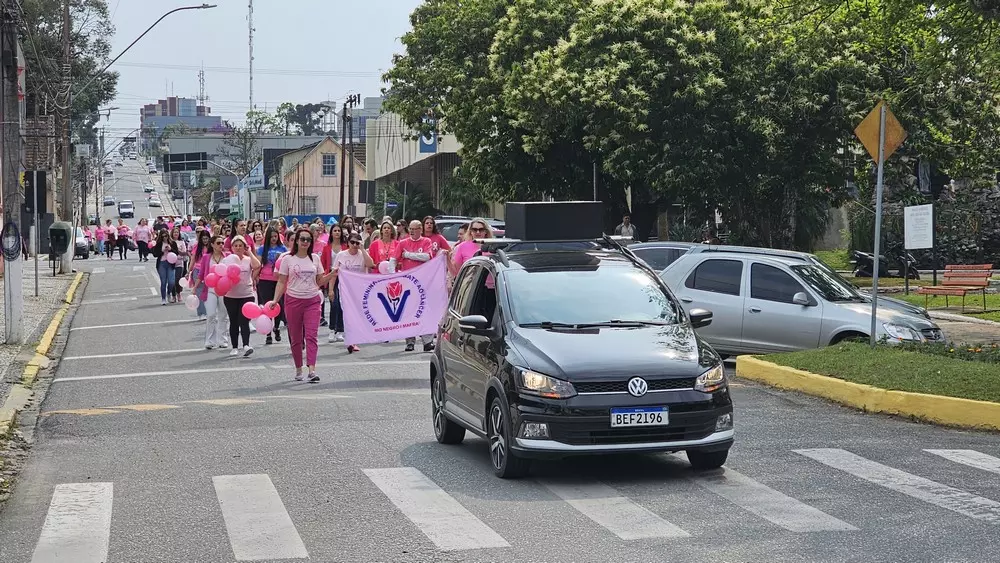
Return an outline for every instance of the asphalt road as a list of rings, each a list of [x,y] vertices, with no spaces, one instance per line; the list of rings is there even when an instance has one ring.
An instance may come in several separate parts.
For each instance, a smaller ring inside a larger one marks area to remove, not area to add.
[[[491,561],[918,562],[1000,561],[1000,435],[951,430],[848,410],[817,400],[740,382],[735,385],[737,441],[726,468],[706,474],[692,473],[682,454],[580,459],[536,464],[531,478],[506,482],[491,476],[485,441],[471,437],[461,446],[441,446],[432,439],[426,354],[402,352],[402,343],[363,347],[360,354],[347,355],[342,345],[326,344],[323,328],[318,385],[294,382],[286,340],[268,347],[254,334],[255,355],[231,360],[225,351],[203,349],[203,326],[181,305],[159,305],[152,263],[93,260],[76,263],[91,273],[38,422],[33,449],[11,498],[0,512],[0,562],[207,562],[308,560],[326,562]]]
[[[103,225],[109,217],[116,226],[119,217],[117,203],[127,199],[133,201],[135,208],[135,218],[125,218],[126,223],[134,228],[140,218],[146,217],[151,222],[156,216],[176,212],[170,197],[169,190],[165,187],[154,182],[155,175],[148,173],[144,160],[130,160],[126,158],[122,167],[112,166],[113,174],[107,175],[104,184],[98,191],[96,200],[92,193],[87,201],[87,210],[88,216],[97,212]],[[147,199],[150,194],[143,191],[144,185],[154,185],[165,208],[148,207]],[[104,196],[114,196],[116,204],[112,206],[103,206]]]

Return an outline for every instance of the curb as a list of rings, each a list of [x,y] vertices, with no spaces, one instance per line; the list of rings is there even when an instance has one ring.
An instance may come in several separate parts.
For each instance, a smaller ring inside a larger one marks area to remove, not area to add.
[[[884,389],[855,383],[779,365],[751,356],[739,356],[737,360],[736,373],[738,377],[764,383],[778,388],[797,391],[810,395],[824,398],[864,411],[913,417],[945,425],[977,429],[1000,430],[1000,403]]]
[[[49,365],[49,359],[46,355],[51,347],[62,321],[75,297],[77,289],[84,276],[83,272],[78,272],[75,278],[67,291],[63,304],[53,317],[36,347],[34,357],[27,363],[22,374],[21,382],[12,386],[10,393],[0,408],[0,439],[9,437],[10,431],[14,426],[17,415],[30,401],[34,394],[31,388],[40,370]]]
[[[960,322],[990,326],[994,326],[1000,328],[1000,322],[977,318],[963,315],[939,312],[929,311],[928,312],[932,319],[936,319],[956,322]]]

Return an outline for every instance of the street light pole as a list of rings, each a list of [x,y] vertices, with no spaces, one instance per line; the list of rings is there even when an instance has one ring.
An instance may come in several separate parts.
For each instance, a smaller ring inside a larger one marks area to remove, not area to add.
[[[213,8],[217,5],[204,4],[197,6],[188,6],[176,8],[165,13],[98,72],[93,75],[81,86],[73,90],[70,79],[71,57],[70,35],[71,23],[69,4],[69,0],[64,0],[63,42],[64,54],[63,66],[65,94],[66,98],[63,110],[65,115],[62,134],[63,138],[62,162],[63,168],[63,187],[61,211],[62,219],[69,222],[73,223],[72,172],[70,141],[71,141],[70,126],[71,107],[74,96],[78,95],[84,91],[113,64],[160,22],[168,16],[178,11]],[[75,249],[71,248],[62,256],[61,265],[61,273],[68,273],[71,269],[72,256]]]

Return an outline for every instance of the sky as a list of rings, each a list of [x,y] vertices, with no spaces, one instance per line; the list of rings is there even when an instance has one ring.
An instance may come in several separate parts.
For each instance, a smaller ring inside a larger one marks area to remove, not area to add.
[[[272,111],[282,102],[304,103],[331,100],[341,102],[351,93],[378,97],[383,85],[379,76],[391,66],[392,55],[403,51],[399,38],[410,29],[409,15],[421,0],[253,0],[254,51],[253,102],[258,110]],[[118,107],[104,123],[109,138],[120,138],[139,126],[139,108],[169,95],[197,98],[199,90],[198,70],[205,67],[205,91],[212,114],[239,123],[249,108],[249,57],[248,0],[209,0],[218,6],[212,9],[180,11],[165,18],[110,68],[119,72],[117,99],[103,107]],[[120,53],[162,14],[176,7],[201,4],[201,0],[107,0],[116,31],[112,43],[112,57]]]

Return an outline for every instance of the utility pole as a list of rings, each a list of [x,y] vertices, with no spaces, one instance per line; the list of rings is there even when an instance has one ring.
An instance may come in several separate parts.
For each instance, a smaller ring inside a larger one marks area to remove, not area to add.
[[[4,271],[4,288],[5,340],[7,344],[21,344],[25,342],[23,319],[23,278],[22,241],[19,212],[20,204],[22,200],[19,179],[22,144],[20,132],[20,109],[18,97],[18,71],[17,48],[18,40],[15,24],[16,4],[8,0],[3,0],[0,27],[0,34],[2,50],[2,96],[0,100],[0,118],[2,125],[0,160],[3,199],[4,225],[0,239],[3,247]]]
[[[72,96],[71,67],[71,52],[70,35],[72,23],[70,15],[70,0],[64,0],[63,27],[63,87],[65,91],[62,112],[62,147],[63,187],[60,210],[60,219],[73,224],[72,168],[71,155],[71,137],[70,133]],[[62,255],[60,262],[60,273],[70,273],[72,269],[72,259],[74,250],[72,243],[66,253]]]
[[[353,158],[353,128],[351,128],[351,139],[352,145],[350,155],[351,162],[347,163],[347,149],[346,144],[348,140],[348,126],[353,120],[352,116],[348,116],[348,108],[354,108],[360,101],[360,94],[351,94],[347,99],[343,107],[342,114],[342,138],[341,179],[339,213],[338,219],[344,215],[345,189],[345,181],[347,177],[345,174],[345,168],[349,167],[348,173],[351,182],[349,212],[353,214],[354,175]]]
[[[249,0],[248,5],[248,20],[249,42],[249,108],[251,111],[255,109],[254,103],[253,80],[253,65],[254,61],[253,48],[253,38],[255,30],[253,24],[253,0]]]

